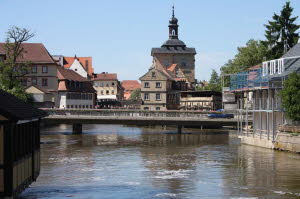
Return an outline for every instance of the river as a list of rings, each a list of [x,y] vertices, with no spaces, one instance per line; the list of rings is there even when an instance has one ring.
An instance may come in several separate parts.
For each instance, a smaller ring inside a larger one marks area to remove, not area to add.
[[[19,198],[26,199],[49,198],[112,199],[146,199],[150,198],[165,199],[175,198],[228,199],[248,199],[260,198],[281,199],[300,198],[300,155],[245,145],[241,145],[234,131],[214,130],[184,129],[184,134],[178,135],[175,128],[125,126],[121,125],[83,125],[84,133],[80,135],[71,135],[71,125],[58,125],[60,126],[44,127],[41,133],[41,172],[37,181],[21,194]]]

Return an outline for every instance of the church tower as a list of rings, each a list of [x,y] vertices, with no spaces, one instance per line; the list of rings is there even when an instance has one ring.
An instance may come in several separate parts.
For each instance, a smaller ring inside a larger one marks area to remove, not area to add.
[[[168,29],[169,27],[169,39],[165,42],[163,44],[160,48],[152,48],[151,54],[153,57],[153,66],[158,68],[163,66],[166,71],[169,67],[175,64],[180,68],[184,75],[187,80],[187,82],[190,86],[192,88],[195,83],[195,58],[196,52],[195,48],[186,47],[186,45],[183,41],[179,40],[179,29],[178,20],[175,16],[175,10],[173,5],[172,10],[172,16],[169,22]]]
[[[177,24],[178,22],[177,18],[175,16],[174,6],[171,8],[173,9],[172,12],[172,17],[169,22],[169,39],[178,39],[178,24]]]

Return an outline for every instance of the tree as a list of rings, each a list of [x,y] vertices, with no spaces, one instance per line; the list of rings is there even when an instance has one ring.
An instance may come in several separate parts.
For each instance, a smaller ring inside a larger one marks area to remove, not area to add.
[[[265,58],[267,54],[267,49],[264,44],[260,41],[254,40],[255,39],[251,39],[247,42],[245,47],[239,47],[237,48],[238,52],[235,56],[234,59],[229,60],[225,65],[221,67],[221,74],[232,74],[248,69],[248,68],[256,65],[262,63]]]
[[[207,86],[202,87],[198,87],[197,90],[208,90],[221,92],[222,88],[221,87],[221,83],[220,78],[217,72],[213,68],[210,79]]]
[[[130,100],[140,100],[141,98],[141,89],[139,88],[137,89],[136,89],[132,92],[130,96]]]
[[[290,74],[287,80],[284,81],[284,85],[282,91],[280,92],[280,96],[282,100],[282,105],[286,112],[288,117],[293,120],[296,121],[300,121],[300,74],[297,74],[295,71],[294,73]]]
[[[8,30],[7,35],[6,43],[4,44],[5,56],[5,60],[0,62],[0,88],[8,92],[25,101],[29,101],[31,96],[25,93],[25,88],[21,85],[21,81],[22,77],[28,73],[28,69],[31,63],[23,63],[21,64],[17,62],[17,59],[22,56],[23,50],[22,43],[27,41],[35,35],[25,28],[12,27],[12,28]]]
[[[286,3],[278,16],[275,12],[272,18],[273,20],[267,22],[269,23],[265,25],[266,29],[265,33],[266,41],[264,41],[264,45],[269,48],[267,58],[270,59],[276,59],[281,57],[282,55],[296,44],[297,44],[299,37],[299,33],[295,33],[300,27],[299,25],[295,24],[296,19],[297,21],[298,16],[296,17],[292,17],[293,8],[291,7],[290,2],[286,2]]]

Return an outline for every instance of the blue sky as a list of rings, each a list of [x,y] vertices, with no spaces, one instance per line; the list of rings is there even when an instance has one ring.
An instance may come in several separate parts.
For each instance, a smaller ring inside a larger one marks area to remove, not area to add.
[[[197,51],[196,62],[196,79],[209,79],[212,68],[219,71],[220,66],[235,55],[237,46],[243,46],[250,38],[259,39],[264,39],[264,24],[271,19],[274,12],[278,13],[286,0],[183,0],[61,0],[0,0],[1,11],[0,16],[0,35],[1,41],[5,41],[5,32],[13,25],[30,29],[37,35],[29,41],[43,43],[51,54],[59,54],[67,56],[92,56],[95,72],[117,72],[120,80],[129,79],[137,79],[146,72],[152,63],[151,48],[161,46],[164,41],[168,39],[168,21],[171,15],[171,5],[175,2],[175,14],[179,21],[179,38],[185,42],[189,47],[195,47]],[[300,13],[300,7],[299,0],[291,0],[292,5],[295,9],[293,14]]]

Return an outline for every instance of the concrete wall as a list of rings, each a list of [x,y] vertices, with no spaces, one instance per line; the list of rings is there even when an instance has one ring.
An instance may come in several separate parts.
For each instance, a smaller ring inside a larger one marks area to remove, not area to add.
[[[271,138],[269,140],[264,137],[262,138],[257,137],[259,136],[252,137],[252,135],[248,137],[246,136],[239,136],[240,139],[242,144],[246,144],[255,146],[260,147],[272,149],[287,151],[291,152],[300,153],[300,135],[293,135],[289,133],[285,133],[279,132],[281,133],[277,133],[274,143]]]
[[[289,133],[278,133],[276,138],[276,142],[274,144],[274,149],[282,150],[287,151],[293,152],[300,153],[300,135],[296,136]]]

